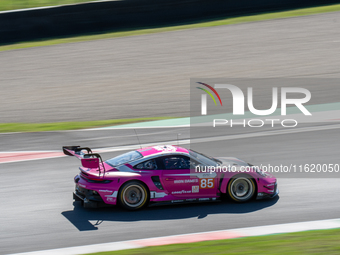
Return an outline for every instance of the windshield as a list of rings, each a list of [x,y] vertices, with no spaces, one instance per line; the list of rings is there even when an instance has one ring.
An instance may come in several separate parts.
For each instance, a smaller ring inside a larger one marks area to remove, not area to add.
[[[220,161],[211,157],[205,156],[205,155],[192,150],[189,150],[189,154],[194,158],[208,166],[215,166],[220,163]]]
[[[138,159],[143,157],[142,154],[137,151],[130,151],[132,152],[125,153],[119,156],[113,158],[106,161],[104,162],[106,163],[113,167],[130,162],[131,161]]]

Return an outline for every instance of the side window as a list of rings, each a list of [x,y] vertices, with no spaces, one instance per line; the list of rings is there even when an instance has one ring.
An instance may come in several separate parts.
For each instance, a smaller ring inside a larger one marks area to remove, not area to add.
[[[189,160],[190,168],[191,169],[196,169],[197,166],[202,167],[203,165],[195,160],[191,158],[190,160],[188,159]]]
[[[140,163],[134,167],[135,169],[146,170],[154,170],[158,169],[157,164],[155,160],[156,159],[151,159],[153,160],[148,160],[141,163]]]
[[[168,156],[170,157],[166,157],[163,159],[163,163],[166,170],[187,169],[189,169],[190,165],[190,161],[188,157],[180,156]]]

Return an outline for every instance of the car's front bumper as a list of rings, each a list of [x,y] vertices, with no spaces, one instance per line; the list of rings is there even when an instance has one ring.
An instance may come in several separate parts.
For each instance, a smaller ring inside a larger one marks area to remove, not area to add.
[[[268,191],[266,192],[259,192],[257,195],[256,199],[261,199],[272,198],[276,197],[279,193],[279,189],[278,188],[277,183],[276,181],[273,189],[273,192],[272,193],[268,193]]]

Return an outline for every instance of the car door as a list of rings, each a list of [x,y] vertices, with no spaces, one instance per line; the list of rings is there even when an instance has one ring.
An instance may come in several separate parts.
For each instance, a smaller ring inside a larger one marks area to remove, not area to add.
[[[162,156],[159,160],[163,168],[162,173],[162,182],[166,190],[172,195],[179,198],[183,199],[187,198],[196,197],[198,190],[198,186],[199,180],[197,177],[191,178],[190,172],[190,168],[189,157],[182,155],[169,155],[167,156]]]
[[[218,192],[218,188],[219,180],[217,176],[216,172],[203,171],[203,172],[199,171],[198,172],[196,167],[200,167],[197,169],[205,169],[204,165],[193,158],[190,158],[190,170],[191,178],[197,178],[198,180],[198,189],[199,189],[197,194],[196,197],[216,197]]]
[[[163,168],[162,173],[162,182],[166,190],[172,195],[181,199],[190,198],[216,197],[217,189],[217,179],[213,177],[217,174],[195,173],[192,168],[190,171],[192,165],[199,164],[194,159],[190,159],[188,156],[182,155],[171,155],[167,156],[164,156],[159,159],[160,164]]]

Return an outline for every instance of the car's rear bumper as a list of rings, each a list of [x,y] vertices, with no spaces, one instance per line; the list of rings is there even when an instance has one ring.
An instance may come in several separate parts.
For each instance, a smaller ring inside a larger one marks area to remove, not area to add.
[[[74,192],[73,193],[73,198],[75,201],[79,201],[82,202],[83,206],[86,208],[94,208],[101,207],[106,205],[103,200],[99,195],[94,194],[92,190],[90,190],[76,186],[76,188]]]

